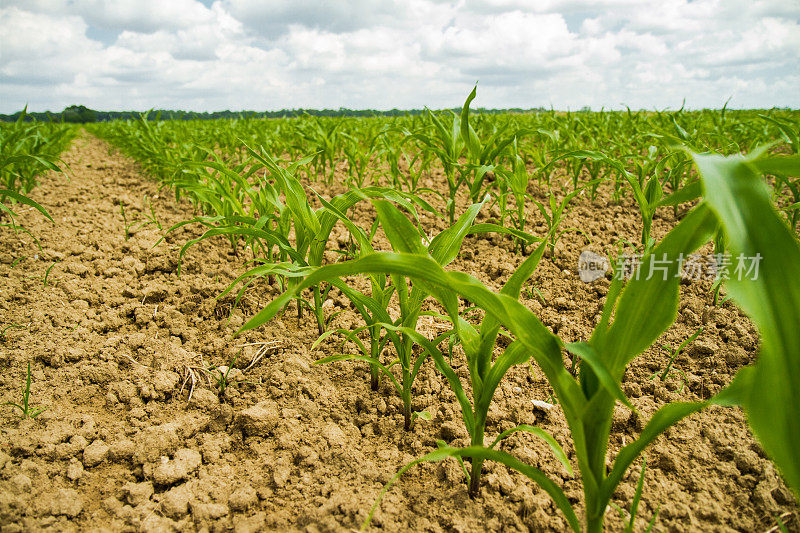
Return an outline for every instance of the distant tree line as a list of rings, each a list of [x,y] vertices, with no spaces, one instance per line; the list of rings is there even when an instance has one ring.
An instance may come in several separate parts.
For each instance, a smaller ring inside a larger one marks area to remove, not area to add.
[[[425,113],[425,109],[398,110],[400,109],[382,110],[367,109],[361,110],[354,110],[346,108],[318,110],[317,109],[283,109],[279,111],[230,111],[202,112],[171,110],[152,110],[146,112],[148,120],[195,120],[224,119],[248,117],[255,118],[287,118],[307,115],[325,117],[361,117],[417,115]],[[66,108],[60,113],[48,112],[26,112],[23,120],[28,121],[32,120],[77,123],[104,122],[120,119],[124,120],[138,118],[144,112],[132,111],[101,111],[93,110],[81,105],[74,105]],[[518,108],[500,109],[476,108],[472,113],[494,114],[507,113],[529,113],[546,111],[544,107],[525,109]],[[0,114],[0,121],[16,121],[23,112],[19,111],[10,115]],[[453,112],[459,112],[461,108],[454,108]]]

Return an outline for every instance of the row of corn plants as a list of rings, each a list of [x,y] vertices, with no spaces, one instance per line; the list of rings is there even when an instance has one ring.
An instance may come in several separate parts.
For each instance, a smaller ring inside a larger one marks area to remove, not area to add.
[[[458,251],[459,241],[451,235],[432,251],[422,243],[418,230],[398,209],[383,201],[375,201],[380,221],[395,251],[366,253],[357,260],[316,268],[291,290],[276,299],[241,328],[241,333],[266,323],[303,289],[357,274],[392,276],[396,289],[406,287],[405,278],[413,281],[414,292],[435,299],[446,311],[454,330],[430,340],[415,330],[413,319],[369,324],[403,336],[398,342],[416,343],[431,358],[456,395],[472,445],[463,449],[440,444],[440,448],[414,462],[435,461],[451,457],[470,458],[469,493],[477,495],[483,460],[495,460],[526,475],[550,495],[574,531],[601,531],[607,508],[620,481],[649,443],[680,420],[712,404],[742,406],[757,437],[795,492],[800,488],[800,459],[795,444],[800,436],[800,422],[791,408],[800,398],[800,338],[795,327],[800,321],[800,245],[771,202],[759,174],[800,175],[800,160],[796,157],[767,157],[757,152],[746,157],[690,154],[700,173],[703,200],[645,256],[639,268],[645,272],[657,269],[664,275],[633,277],[629,283],[615,277],[608,294],[601,319],[589,341],[568,344],[552,333],[518,300],[521,286],[535,269],[545,245],[540,244],[498,294],[467,274],[443,270],[442,262]],[[761,254],[762,268],[759,278],[727,281],[728,292],[760,329],[762,345],[757,363],[740,371],[731,385],[706,402],[674,402],[663,406],[651,417],[635,441],[623,447],[612,460],[608,452],[612,414],[617,403],[634,410],[620,387],[626,366],[659,338],[676,318],[680,280],[680,259],[714,238],[720,231],[726,236],[729,250],[735,254]],[[484,433],[487,411],[497,387],[510,366],[526,363],[533,358],[548,378],[564,411],[575,448],[584,494],[583,523],[561,488],[543,472],[496,448],[497,443],[514,431],[530,431],[546,440],[568,471],[572,469],[555,440],[539,428],[519,426],[495,436],[489,446]],[[452,332],[464,348],[469,369],[471,390],[466,392],[440,346]],[[487,313],[478,327],[464,319],[458,297],[465,298]],[[501,326],[514,338],[501,355],[492,356]],[[581,360],[576,378],[563,365],[563,349]],[[421,357],[398,361],[405,372],[418,372]],[[354,357],[383,368],[368,356]],[[414,302],[413,312],[418,309],[419,296]]]
[[[209,149],[228,162],[241,163],[248,157],[244,144],[261,148],[278,159],[298,160],[309,155],[311,162],[301,169],[307,179],[330,181],[335,168],[345,173],[345,186],[385,185],[411,192],[426,192],[420,184],[441,170],[447,182],[446,212],[451,222],[455,221],[455,196],[464,193],[473,204],[498,182],[496,170],[517,166],[519,156],[540,189],[548,191],[561,186],[561,178],[567,178],[571,192],[583,187],[592,199],[604,182],[612,185],[617,201],[628,195],[644,207],[643,217],[646,221],[658,185],[668,197],[696,178],[686,154],[673,148],[677,143],[689,146],[698,152],[712,151],[726,155],[745,152],[780,137],[787,141],[784,146],[796,151],[798,130],[796,113],[782,110],[759,111],[718,111],[543,113],[492,115],[470,113],[470,104],[477,95],[474,90],[460,110],[385,118],[327,118],[310,116],[287,119],[256,119],[245,116],[237,120],[165,121],[146,115],[140,119],[92,125],[91,131],[113,142],[144,163],[146,169],[161,178],[179,178],[184,162],[202,160]],[[792,179],[774,184],[779,206],[797,223],[800,190]]]
[[[17,214],[14,210],[17,204],[27,205],[35,209],[48,219],[53,220],[43,207],[28,196],[31,190],[38,185],[39,176],[47,171],[62,172],[63,162],[59,157],[77,133],[74,127],[59,123],[25,122],[26,113],[24,109],[17,121],[10,123],[0,123],[0,226],[26,231],[17,224]]]
[[[209,125],[176,143],[170,122],[106,124],[100,132],[141,159],[170,186],[193,200],[200,214],[186,223],[202,223],[208,230],[181,250],[211,236],[227,236],[235,252],[243,243],[257,265],[241,275],[226,292],[239,288],[239,298],[255,278],[278,277],[284,292],[243,326],[237,335],[267,322],[292,302],[312,310],[322,343],[337,333],[358,348],[355,353],[326,357],[321,363],[350,359],[368,363],[373,391],[383,375],[402,399],[405,429],[423,414],[411,411],[413,386],[423,364],[430,359],[457,397],[471,445],[462,449],[445,445],[412,463],[456,457],[465,467],[470,495],[479,491],[483,461],[495,460],[528,476],[551,496],[574,530],[600,531],[611,497],[633,463],[652,440],[681,419],[711,404],[744,406],[752,428],[795,492],[800,486],[800,463],[792,445],[800,434],[791,410],[800,376],[800,340],[791,326],[800,319],[800,249],[793,229],[798,166],[795,116],[741,112],[743,120],[730,119],[734,112],[547,114],[539,116],[469,117],[474,90],[458,113],[434,113],[385,121],[331,121],[313,118],[274,123],[244,120],[236,141],[208,143],[208,132],[226,124]],[[763,342],[757,365],[743,369],[730,386],[708,401],[671,403],[656,411],[635,441],[610,458],[608,450],[612,413],[617,402],[633,410],[620,385],[626,366],[658,339],[677,317],[680,260],[710,240],[730,254],[762,255],[761,277],[754,280],[727,280],[725,289],[758,326]],[[600,322],[587,342],[569,343],[550,332],[519,300],[522,287],[535,271],[547,247],[551,251],[565,230],[560,224],[578,194],[594,198],[600,187],[610,187],[615,197],[632,196],[642,216],[642,269],[664,274],[612,280]],[[510,367],[535,361],[547,377],[566,416],[575,449],[584,495],[582,510],[574,508],[556,482],[498,447],[498,443],[513,432],[528,430],[544,440],[569,473],[573,467],[555,440],[540,428],[522,425],[487,439],[485,419],[497,388]],[[466,234],[491,232],[508,233],[527,257],[498,294],[467,274],[445,270],[457,255]],[[422,230],[419,209],[438,216],[419,184],[422,173],[442,172],[448,193],[442,200],[451,226],[434,237]],[[355,330],[328,329],[323,304],[330,286],[342,291],[365,322]],[[699,201],[658,244],[649,233],[656,208],[694,201]],[[347,227],[354,245],[350,260],[326,265],[325,254],[332,229],[338,222]],[[349,176],[347,192],[327,200],[301,178],[332,180],[338,169]],[[349,208],[361,201],[372,203],[378,221],[370,228],[359,228],[348,216]],[[448,321],[450,329],[431,339],[418,332],[418,317],[432,313]],[[455,343],[462,345],[470,372],[466,389],[451,366],[448,350]],[[525,231],[527,204],[532,203],[546,221],[546,235],[535,236]],[[745,156],[707,155],[710,150],[731,154],[777,137],[784,141],[768,156],[765,147]],[[476,223],[477,214],[488,205],[500,211],[500,223]],[[372,239],[380,226],[394,251],[375,252]],[[367,276],[369,290],[361,293],[345,281],[351,275]],[[579,363],[574,373],[563,365],[565,350]],[[535,184],[547,193],[547,203],[537,201],[531,193]],[[494,355],[499,335],[510,337],[500,356]],[[462,190],[469,203],[460,215],[456,205]],[[476,307],[484,312],[479,324],[466,315]],[[365,186],[367,168],[375,168],[372,186]],[[280,141],[269,136],[276,130],[287,135]],[[616,136],[615,141],[601,146],[597,140]],[[433,301],[443,313],[431,311]],[[393,320],[390,307],[400,310]]]

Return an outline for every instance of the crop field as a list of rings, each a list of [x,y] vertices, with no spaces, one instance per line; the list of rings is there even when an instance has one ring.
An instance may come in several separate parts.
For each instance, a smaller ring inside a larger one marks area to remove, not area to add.
[[[173,120],[153,116],[79,126],[30,122],[0,124],[0,531],[221,531],[800,531],[800,241],[800,111],[748,110],[478,113],[474,88],[461,109],[391,117]]]

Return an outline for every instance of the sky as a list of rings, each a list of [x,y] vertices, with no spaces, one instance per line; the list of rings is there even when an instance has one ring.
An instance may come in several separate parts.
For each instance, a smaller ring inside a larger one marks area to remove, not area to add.
[[[183,109],[196,111],[346,108],[369,109],[453,108],[461,105],[476,81],[479,94],[472,107],[511,108],[601,109],[679,109],[685,98],[686,108],[720,108],[727,100],[732,108],[800,107],[800,0],[354,0],[350,1],[270,0],[0,0],[0,113],[13,113],[27,104],[30,111],[59,111],[72,104],[103,110]]]

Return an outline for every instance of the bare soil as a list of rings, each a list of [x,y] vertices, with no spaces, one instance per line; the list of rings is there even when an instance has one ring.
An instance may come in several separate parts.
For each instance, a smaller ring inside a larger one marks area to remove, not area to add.
[[[433,419],[416,421],[411,432],[402,430],[401,402],[384,379],[378,393],[370,390],[368,368],[357,361],[314,366],[314,360],[340,350],[334,338],[311,350],[318,333],[309,313],[299,322],[293,309],[264,327],[233,340],[232,332],[277,294],[277,289],[257,283],[232,314],[233,297],[216,298],[244,268],[246,254],[236,258],[223,240],[207,240],[189,249],[178,274],[179,249],[201,229],[190,225],[169,235],[147,221],[146,194],[163,229],[193,216],[191,206],[143,175],[136,164],[86,133],[63,155],[71,170],[68,176],[49,174],[32,194],[55,218],[54,226],[35,212],[22,209],[21,221],[39,240],[4,229],[0,235],[0,327],[5,328],[0,339],[0,400],[19,402],[28,362],[32,367],[31,402],[46,409],[35,419],[22,420],[11,406],[0,408],[0,528],[3,532],[52,530],[167,531],[342,531],[358,528],[382,487],[400,467],[435,448],[437,439],[468,445],[455,396],[428,362],[417,383],[415,409],[427,409]],[[742,411],[718,406],[691,417],[667,431],[645,452],[648,467],[637,530],[657,512],[655,531],[773,531],[779,515],[791,530],[800,531],[797,502],[748,430]],[[611,455],[634,438],[652,413],[666,402],[708,399],[757,356],[758,336],[750,321],[730,302],[712,307],[709,281],[684,283],[677,320],[658,342],[630,365],[622,387],[638,411],[617,408],[612,430]],[[480,494],[471,500],[459,464],[450,461],[414,467],[384,498],[371,527],[391,531],[565,531],[568,525],[546,494],[521,475],[487,462]],[[588,339],[601,311],[608,280],[587,284],[578,279],[577,258],[583,248],[611,255],[619,239],[637,242],[641,228],[636,207],[627,199],[617,206],[605,191],[596,200],[580,197],[563,226],[584,231],[567,233],[533,275],[522,301],[567,342]],[[513,368],[497,392],[486,430],[489,437],[522,422],[543,427],[574,457],[569,433],[559,407],[539,408],[532,401],[555,402],[543,374],[533,365]],[[491,235],[468,238],[452,267],[472,274],[498,290],[523,259],[507,239]],[[552,476],[574,503],[583,500],[579,480],[565,471],[543,443],[528,434],[515,433],[501,447]],[[703,335],[675,360],[675,371],[664,381],[651,377],[667,363],[666,345],[675,347],[702,325]],[[361,324],[342,295],[331,292],[335,326],[355,327]],[[620,508],[630,507],[641,462],[636,463],[614,497]],[[208,368],[228,365],[238,353],[229,385],[221,396]],[[660,238],[676,223],[671,210],[662,210],[654,221],[654,236]],[[356,222],[367,225],[375,215],[365,204],[354,209]],[[609,508],[607,528],[615,532],[625,527],[616,510]],[[544,234],[542,216],[531,210],[532,233]],[[337,227],[331,243],[344,248],[348,242],[345,230]],[[314,185],[323,194],[342,192],[342,186]],[[133,226],[127,240],[120,205]],[[421,331],[435,332],[439,324],[421,321]],[[436,174],[424,185],[444,190]],[[425,217],[433,232],[447,224]],[[462,360],[457,373],[468,377]]]

